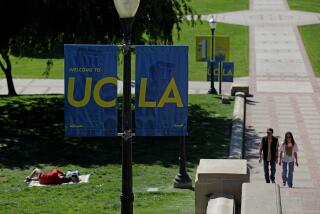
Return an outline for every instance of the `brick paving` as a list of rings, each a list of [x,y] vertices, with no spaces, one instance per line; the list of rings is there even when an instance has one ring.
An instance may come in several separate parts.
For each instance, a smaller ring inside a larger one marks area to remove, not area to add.
[[[265,136],[267,127],[273,127],[276,135],[282,143],[285,131],[292,131],[299,148],[298,158],[300,166],[295,168],[294,175],[294,188],[282,187],[281,172],[281,167],[277,166],[276,181],[281,187],[281,201],[284,214],[302,213],[320,213],[320,88],[319,79],[315,78],[296,26],[302,23],[295,23],[295,18],[283,25],[283,20],[274,19],[274,24],[270,23],[269,16],[264,24],[263,16],[255,25],[253,19],[250,23],[250,90],[253,97],[248,99],[247,111],[246,154],[251,172],[251,182],[264,182],[263,167],[258,161],[258,147],[262,136]],[[281,0],[260,0],[251,2],[251,11],[264,11],[269,13],[273,11],[289,13],[287,3]]]

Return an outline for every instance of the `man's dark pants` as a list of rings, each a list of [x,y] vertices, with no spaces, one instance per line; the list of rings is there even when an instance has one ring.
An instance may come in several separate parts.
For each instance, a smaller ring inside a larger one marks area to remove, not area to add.
[[[275,161],[268,161],[264,160],[264,167],[265,179],[267,183],[270,183],[270,180],[273,181],[275,180],[276,164]],[[271,168],[271,173],[269,176],[269,164]]]

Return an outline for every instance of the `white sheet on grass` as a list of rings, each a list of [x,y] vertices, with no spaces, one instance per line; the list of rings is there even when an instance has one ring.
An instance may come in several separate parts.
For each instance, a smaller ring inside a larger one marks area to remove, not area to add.
[[[81,175],[79,176],[80,182],[78,183],[87,183],[89,182],[90,174],[85,174],[87,175]],[[29,187],[40,186],[54,186],[52,185],[44,185],[39,183],[39,181],[31,181],[28,185]],[[63,183],[62,185],[71,184],[78,184],[76,183],[71,182],[67,183]]]

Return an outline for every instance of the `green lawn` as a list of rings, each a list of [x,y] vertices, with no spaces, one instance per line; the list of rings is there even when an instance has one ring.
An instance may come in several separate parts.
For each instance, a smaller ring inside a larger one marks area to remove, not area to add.
[[[298,27],[305,47],[312,65],[314,72],[317,77],[320,77],[320,57],[319,59],[320,53],[320,25],[319,24],[315,25],[311,25]],[[296,10],[300,10],[320,13],[320,1],[318,0],[306,0],[302,1],[298,0],[288,0],[289,5],[291,9]]]
[[[205,14],[222,12],[233,11],[244,10],[248,10],[249,8],[249,0],[191,0],[191,7],[195,10],[196,14]]]
[[[311,25],[298,27],[303,40],[304,45],[308,54],[310,60],[315,74],[318,77],[320,77],[320,28],[320,24],[316,24],[318,25]]]
[[[302,0],[304,1],[298,0],[288,0],[288,3],[290,7],[290,9],[295,10],[300,10],[314,12],[320,12],[320,1],[318,0]]]
[[[235,62],[235,77],[248,76],[248,41],[249,37],[248,34],[248,27],[236,25],[225,24],[219,23],[216,31],[216,35],[226,35],[230,36],[231,60]],[[180,33],[181,38],[178,40],[177,32],[174,28],[173,36],[174,44],[182,44],[189,45],[189,80],[202,81],[206,80],[206,63],[198,62],[195,61],[195,35],[210,35],[211,33],[207,22],[203,22],[197,21],[195,26],[193,26],[187,21],[181,25],[182,30]],[[20,57],[11,56],[14,78],[44,78],[43,72],[45,71],[46,67],[47,59]],[[210,1],[206,0],[192,0],[191,5],[198,13],[203,14],[209,12],[218,12],[248,9],[248,0],[214,0]],[[53,65],[48,78],[58,79],[62,79],[64,75],[64,64],[63,59],[53,59]],[[119,78],[122,78],[122,59],[120,55],[119,59],[118,72]],[[134,54],[132,60],[132,69],[134,72]],[[0,78],[4,77],[3,72],[0,72]],[[135,76],[133,71],[132,79]]]
[[[99,213],[119,213],[120,205],[119,199],[121,183],[121,142],[119,138],[89,138],[73,139],[64,137],[63,128],[63,96],[29,96],[7,97],[2,96],[0,100],[0,159],[0,213]],[[190,190],[179,190],[172,188],[172,181],[178,170],[179,143],[177,138],[135,138],[133,146],[133,181],[135,198],[134,205],[135,213],[148,214],[152,213],[159,214],[168,213],[173,214],[194,213],[194,192]],[[203,95],[190,95],[189,100],[189,136],[187,140],[187,154],[189,174],[194,178],[196,166],[200,158],[226,158],[228,154],[233,104],[222,104],[219,96]],[[70,185],[34,188],[28,188],[23,182],[24,178],[34,167],[40,167],[46,171],[56,167],[63,170],[78,169],[82,174],[91,173],[90,184],[78,185]],[[146,191],[150,187],[159,187],[159,193],[150,193]]]
[[[46,71],[47,63],[48,59],[37,58],[23,57],[18,57],[11,55],[10,57],[12,65],[13,75],[14,77],[19,78],[44,78],[46,77],[42,74]],[[58,78],[63,78],[63,76],[64,64],[63,59],[52,59],[53,61],[53,66],[50,72],[49,78],[57,79]],[[2,70],[0,70],[0,77],[4,77]]]
[[[244,76],[248,76],[249,52],[249,36],[248,34],[249,28],[245,26],[235,25],[230,24],[218,23],[215,35],[226,35],[230,37],[230,54],[231,52],[230,60],[235,63],[235,76],[238,77]],[[202,80],[202,81],[206,79],[207,63],[205,62],[197,62],[195,59],[196,50],[196,46],[195,35],[211,35],[211,32],[207,22],[203,22],[197,21],[195,27],[191,26],[190,22],[185,22],[182,26],[182,32],[180,32],[180,40],[178,40],[177,32],[174,33],[174,40],[176,44],[189,44],[189,80]]]
[[[248,43],[248,27],[237,25],[219,23],[217,26],[216,35],[230,35],[231,61],[235,62],[235,77],[248,76],[248,50],[249,52]],[[206,80],[206,74],[207,64],[203,62],[196,62],[195,57],[195,35],[210,35],[211,33],[207,22],[203,22],[197,21],[195,25],[193,26],[187,21],[182,24],[182,30],[180,33],[180,39],[178,39],[178,35],[176,29],[173,33],[174,44],[180,44],[189,45],[189,80],[200,81]],[[13,68],[13,74],[15,78],[44,78],[43,73],[45,71],[47,59],[27,58],[22,56],[22,58],[11,56]],[[64,66],[63,59],[53,59],[53,66],[50,72],[49,78],[63,78],[63,74]],[[118,71],[118,76],[122,79],[122,60],[120,56]],[[133,55],[132,64],[132,68],[134,69],[134,57]],[[0,77],[4,75],[0,72]],[[134,79],[134,72],[132,77]]]

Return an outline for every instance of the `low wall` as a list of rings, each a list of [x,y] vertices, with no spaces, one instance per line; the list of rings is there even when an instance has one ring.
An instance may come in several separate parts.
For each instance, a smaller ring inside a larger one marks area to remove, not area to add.
[[[243,147],[244,143],[245,127],[246,104],[246,102],[245,93],[241,92],[236,92],[235,96],[235,100],[233,116],[232,129],[231,139],[229,151],[229,158],[232,159],[242,159],[243,157]]]
[[[235,213],[235,209],[234,198],[232,195],[212,195],[209,200],[208,203],[206,214],[233,214]]]
[[[242,184],[248,182],[249,182],[249,176],[247,168],[247,160],[218,159],[201,159],[196,173],[195,188],[195,214],[206,214],[208,203],[210,196],[220,194],[228,195],[232,195],[234,199],[235,206],[240,208],[241,204],[241,200]]]

